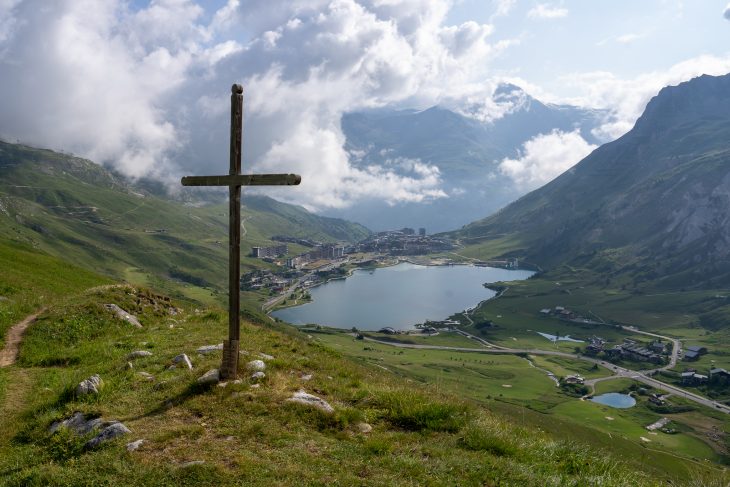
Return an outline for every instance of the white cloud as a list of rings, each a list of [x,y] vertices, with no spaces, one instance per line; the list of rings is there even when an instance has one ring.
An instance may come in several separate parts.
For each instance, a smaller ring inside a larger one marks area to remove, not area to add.
[[[136,11],[127,0],[60,0],[49,4],[41,0],[0,0],[0,135],[43,146],[67,150],[108,164],[133,177],[150,176],[173,181],[182,170],[196,172],[227,171],[228,87],[234,82],[244,83],[246,100],[244,155],[245,170],[301,172],[305,184],[280,195],[312,208],[341,207],[361,198],[374,197],[393,201],[415,201],[444,197],[438,172],[424,163],[381,169],[352,167],[339,123],[343,112],[392,104],[423,106],[460,98],[481,88],[489,60],[510,44],[490,45],[491,25],[473,22],[445,25],[452,0],[292,0],[285,2],[228,0],[206,23],[202,3],[191,0],[156,0]],[[42,98],[42,113],[36,110]],[[509,9],[508,0],[500,8]]]
[[[644,37],[642,34],[630,33],[629,34],[625,34],[617,37],[615,41],[621,44],[629,44],[634,42],[635,41]]]
[[[527,14],[529,18],[540,19],[553,19],[562,18],[567,16],[569,12],[566,8],[554,6],[545,3],[541,3],[536,5],[536,6],[529,10]]]
[[[730,4],[728,4],[725,8],[723,15],[725,19],[730,20]]]
[[[516,4],[516,0],[492,0],[494,7],[494,11],[490,18],[490,21],[497,17],[510,15],[509,14]]]
[[[593,134],[604,141],[612,140],[622,135],[632,128],[635,122],[643,112],[649,100],[665,86],[678,84],[703,74],[714,75],[723,75],[730,72],[730,56],[722,57],[704,55],[678,63],[663,71],[654,71],[642,74],[630,79],[623,79],[609,72],[576,73],[563,77],[563,81],[569,86],[573,87],[578,96],[563,100],[563,102],[582,106],[609,109],[612,114],[611,119]]]
[[[531,139],[525,143],[519,157],[515,159],[505,158],[499,165],[500,172],[509,177],[520,187],[525,190],[532,190],[550,181],[573,166],[589,154],[597,147],[586,142],[580,135],[579,131],[569,132],[556,131],[546,134],[541,134]]]

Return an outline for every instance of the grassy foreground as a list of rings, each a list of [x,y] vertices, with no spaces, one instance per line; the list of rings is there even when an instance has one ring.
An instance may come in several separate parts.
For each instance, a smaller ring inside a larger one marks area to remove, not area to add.
[[[663,485],[645,473],[636,471],[604,452],[555,439],[537,430],[521,427],[471,401],[458,398],[435,387],[408,382],[376,368],[355,364],[303,332],[246,323],[242,326],[243,362],[268,353],[266,379],[255,388],[242,369],[242,383],[201,389],[195,379],[218,364],[219,354],[201,355],[194,352],[199,346],[218,343],[225,334],[226,316],[220,311],[185,309],[171,315],[172,305],[149,292],[129,286],[86,292],[50,308],[27,332],[18,364],[0,371],[0,382],[7,384],[0,402],[0,485],[389,485]],[[50,422],[70,416],[76,411],[122,421],[133,433],[95,450],[84,449],[84,439],[68,433],[48,433]],[[285,400],[300,388],[326,399],[336,410],[330,415]],[[76,398],[73,389],[79,381],[98,372],[105,383],[100,394],[92,398]],[[145,328],[137,329],[107,313],[102,304],[112,302],[137,315]],[[168,369],[174,356],[186,352],[193,360],[194,370]],[[144,348],[154,355],[132,360],[133,368],[127,368],[128,353]],[[126,452],[125,443],[142,438],[147,440],[138,451]],[[360,433],[361,422],[372,425],[372,432]],[[713,485],[711,479],[697,479],[696,485]],[[155,377],[150,381],[139,373],[144,371]]]

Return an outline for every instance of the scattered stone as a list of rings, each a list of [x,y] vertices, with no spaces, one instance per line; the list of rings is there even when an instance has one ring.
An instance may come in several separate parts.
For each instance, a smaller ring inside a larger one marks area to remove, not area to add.
[[[147,372],[141,371],[142,372],[138,372],[138,375],[144,379],[150,381],[154,381],[155,379],[153,375]]]
[[[243,383],[244,382],[240,379],[237,379],[232,382],[235,385],[239,385]]]
[[[68,429],[79,435],[85,435],[95,430],[100,430],[98,434],[86,443],[86,448],[94,448],[103,443],[117,437],[131,432],[125,425],[117,421],[104,421],[100,418],[87,419],[82,413],[77,412],[65,420],[54,422],[49,429],[50,433],[55,433],[59,428],[63,427]]]
[[[135,441],[131,442],[126,445],[126,449],[130,452],[135,451],[147,441],[144,439],[140,439]]]
[[[223,343],[219,343],[221,344],[214,345],[210,345],[202,346],[197,349],[197,353],[202,354],[208,354],[223,350]]]
[[[362,422],[356,425],[359,432],[363,434],[367,434],[371,432],[373,428],[370,424]]]
[[[171,365],[166,369],[169,370],[175,370],[177,368],[176,365]]]
[[[311,374],[304,374],[300,376],[301,380],[306,381],[310,381],[313,377],[313,375]]]
[[[133,362],[127,362],[126,367],[126,369],[130,370],[134,369],[134,367],[132,363]]]
[[[168,381],[161,381],[153,386],[153,390],[158,391],[164,389],[168,385]]]
[[[183,468],[185,468],[197,465],[201,465],[205,464],[205,461],[201,460],[194,460],[196,461],[191,461],[183,463],[180,467]]]
[[[115,304],[106,304],[105,307],[108,310],[113,312],[118,318],[128,322],[129,323],[138,328],[143,328],[136,316],[132,315]]]
[[[127,357],[128,359],[132,359],[144,357],[148,357],[153,355],[152,353],[146,350],[137,350],[139,351],[134,351],[130,353]]]
[[[88,448],[94,448],[105,442],[126,434],[130,434],[131,432],[125,425],[119,422],[111,422],[113,423],[103,428],[98,435],[87,442],[85,446]]]
[[[220,373],[218,369],[211,369],[202,376],[197,379],[197,383],[201,385],[208,385],[217,384],[220,380]]]
[[[261,384],[257,383],[256,384],[252,384],[251,387],[252,388],[260,388],[261,386]]]
[[[94,394],[98,394],[99,390],[102,386],[103,382],[97,373],[89,378],[79,383],[76,389],[76,394],[80,396],[83,395]]]
[[[502,387],[505,388],[512,388],[512,385],[510,384],[502,384]]]
[[[71,417],[61,421],[57,421],[51,424],[49,428],[49,433],[55,433],[60,427],[64,427],[80,435],[85,435],[103,423],[103,421],[99,418],[88,419],[80,412],[76,412]]]
[[[261,360],[254,360],[247,363],[246,368],[251,371],[264,371],[266,367],[265,363]]]
[[[646,443],[651,442],[651,440],[643,436],[641,436],[640,439],[641,441]]]
[[[251,380],[258,381],[263,380],[266,376],[264,372],[258,371],[251,375]]]
[[[168,312],[171,316],[175,316],[181,313],[181,310],[175,307],[170,307],[169,309],[168,307]]]
[[[294,394],[291,398],[287,399],[287,401],[301,404],[319,409],[327,413],[333,413],[334,409],[329,403],[322,399],[316,396],[309,394],[302,390],[300,390]]]
[[[224,388],[228,386],[228,382],[220,382],[216,385],[219,386],[217,387]]]
[[[193,368],[191,361],[187,355],[185,354],[180,354],[173,358],[173,363],[177,364],[181,364],[185,366],[188,370],[192,370]]]
[[[263,353],[259,353],[259,357],[264,360],[274,360],[274,357],[270,355]]]

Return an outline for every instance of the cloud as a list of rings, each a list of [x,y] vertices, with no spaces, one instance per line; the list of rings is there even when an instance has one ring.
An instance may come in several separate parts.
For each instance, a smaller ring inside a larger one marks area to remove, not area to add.
[[[722,57],[703,55],[680,62],[663,71],[654,71],[641,74],[633,78],[621,78],[611,73],[600,71],[585,73],[576,73],[562,77],[562,81],[568,86],[572,87],[577,96],[561,100],[562,102],[587,107],[610,109],[611,115],[607,122],[594,132],[595,136],[604,141],[614,140],[630,130],[650,100],[654,96],[665,86],[678,84],[704,74],[717,76],[730,73],[730,56]]]
[[[244,170],[300,172],[304,180],[302,186],[279,191],[280,197],[314,208],[342,207],[367,197],[390,201],[420,201],[444,197],[438,172],[426,162],[405,167],[394,165],[378,169],[353,165],[353,156],[346,152],[339,119],[348,111],[389,105],[428,106],[446,100],[456,100],[483,90],[489,61],[510,44],[490,44],[491,25],[472,22],[449,26],[445,24],[452,0],[292,0],[285,2],[228,0],[219,10],[206,13],[194,0],[157,0],[136,11],[127,0],[61,0],[49,4],[40,0],[0,0],[0,136],[70,151],[113,166],[132,177],[152,176],[172,183],[183,171],[192,173],[227,172],[229,86],[236,81],[245,86]]]
[[[728,4],[725,8],[723,15],[725,19],[730,20],[730,4]]]
[[[494,11],[490,18],[490,21],[498,17],[503,16],[507,16],[512,10],[516,3],[516,0],[492,0],[494,7]]]
[[[579,131],[569,132],[563,132],[556,130],[548,134],[541,134],[531,139],[524,144],[519,157],[515,159],[505,158],[499,163],[499,171],[510,178],[523,190],[531,190],[543,185],[569,169],[593,151],[597,146],[589,144],[580,135]]]
[[[554,6],[549,5],[551,4],[540,3],[528,11],[527,16],[534,19],[554,19],[566,17],[568,15],[569,11],[565,8]]]
[[[641,35],[643,34],[628,33],[630,34],[625,34],[617,37],[615,41],[621,44],[629,44],[645,36]]]

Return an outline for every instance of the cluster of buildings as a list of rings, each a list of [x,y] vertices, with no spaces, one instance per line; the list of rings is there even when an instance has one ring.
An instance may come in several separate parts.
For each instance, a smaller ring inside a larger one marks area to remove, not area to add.
[[[307,263],[319,260],[335,260],[343,258],[345,254],[345,247],[334,244],[319,244],[310,251],[299,255],[295,257],[288,258],[286,263],[287,267],[294,269],[299,268],[307,264]]]
[[[448,239],[431,236],[427,236],[424,228],[419,229],[418,236],[413,228],[404,228],[400,230],[380,232],[369,237],[353,246],[352,252],[362,252],[385,253],[392,255],[422,255],[430,253],[452,250],[454,246]]]
[[[277,275],[267,270],[257,270],[247,273],[241,277],[240,288],[243,290],[258,291],[256,290],[270,289],[276,292],[282,292],[290,285],[291,280]]]
[[[251,255],[256,258],[275,258],[285,256],[288,252],[288,244],[280,244],[275,246],[263,247],[252,247],[252,251]]]
[[[697,371],[693,369],[688,369],[680,374],[681,384],[685,386],[698,386],[710,383],[712,384],[725,385],[730,385],[730,372],[723,368],[713,368],[709,371],[709,375],[701,374],[697,373]]]
[[[683,360],[688,361],[694,361],[699,359],[701,355],[707,354],[708,348],[701,346],[688,346],[685,351],[683,358]]]
[[[663,343],[659,341],[654,342],[647,347],[631,339],[625,338],[622,344],[616,345],[612,348],[603,350],[609,358],[619,358],[628,359],[636,361],[646,361],[657,364],[662,364],[665,360],[665,356],[667,349]]]
[[[574,312],[562,306],[555,306],[555,308],[545,308],[540,310],[540,315],[559,317],[557,318],[568,320],[574,320],[580,318],[580,316]],[[516,259],[513,260],[516,262]]]

